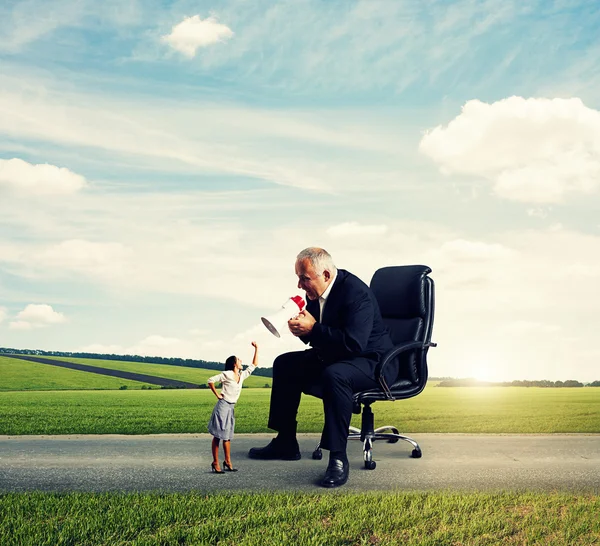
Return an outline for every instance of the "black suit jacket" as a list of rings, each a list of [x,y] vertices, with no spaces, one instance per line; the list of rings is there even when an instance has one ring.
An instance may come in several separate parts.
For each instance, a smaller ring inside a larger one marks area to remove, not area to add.
[[[310,334],[299,338],[314,348],[325,363],[348,361],[357,366],[373,378],[376,366],[384,354],[393,347],[392,340],[382,319],[378,304],[370,288],[356,276],[345,270],[339,269],[324,308],[324,316],[320,317],[319,300],[308,300],[306,309],[317,321]],[[390,374],[394,380],[398,370],[390,369]],[[386,371],[386,379],[390,379]]]

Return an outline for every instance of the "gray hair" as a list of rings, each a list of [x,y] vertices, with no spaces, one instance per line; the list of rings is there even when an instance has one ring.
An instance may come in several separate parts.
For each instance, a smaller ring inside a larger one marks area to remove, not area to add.
[[[297,256],[296,260],[301,261],[307,259],[309,260],[314,268],[316,273],[320,275],[326,270],[330,271],[332,273],[336,272],[336,267],[330,254],[324,249],[316,247],[310,247],[301,251]]]

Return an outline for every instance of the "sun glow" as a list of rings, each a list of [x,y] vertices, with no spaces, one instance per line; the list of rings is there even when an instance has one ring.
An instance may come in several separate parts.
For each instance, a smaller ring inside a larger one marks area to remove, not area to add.
[[[466,376],[473,378],[479,381],[490,382],[496,382],[509,381],[510,379],[505,377],[506,363],[505,355],[497,353],[473,351],[465,360],[465,366]]]

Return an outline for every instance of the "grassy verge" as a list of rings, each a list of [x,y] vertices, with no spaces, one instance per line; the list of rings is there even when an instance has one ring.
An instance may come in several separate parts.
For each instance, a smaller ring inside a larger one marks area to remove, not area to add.
[[[6,546],[91,544],[132,545],[204,544],[237,545],[273,544],[316,545],[498,545],[588,545],[600,543],[600,500],[598,496],[572,494],[478,493],[461,494],[446,492],[428,493],[408,492],[404,493],[326,494],[225,494],[203,495],[198,493],[176,494],[51,494],[37,493],[0,495],[0,543]]]
[[[452,388],[428,387],[421,395],[408,400],[392,402],[379,402],[374,405],[376,425],[395,424],[407,433],[428,432],[502,433],[600,433],[600,389],[554,389],[509,387],[485,388],[463,387]],[[216,398],[208,390],[148,390],[141,391],[0,392],[0,434],[108,434],[191,433],[206,432],[206,426]],[[236,431],[240,433],[266,432],[270,395],[270,389],[245,389],[236,408]],[[320,432],[324,420],[321,400],[304,396],[298,418],[300,432]],[[360,425],[360,416],[353,416],[353,425]]]
[[[200,368],[195,368],[162,364],[146,363],[123,361],[78,358],[66,357],[44,357],[51,359],[82,364],[89,366],[100,367],[129,372],[145,374],[199,384],[206,384],[206,380],[210,377],[220,373],[220,370]],[[254,388],[261,388],[266,384],[271,385],[272,381],[270,377],[251,375],[244,383],[245,387]],[[251,363],[244,361],[244,365]]]
[[[158,389],[161,387],[136,381],[95,374],[84,371],[66,369],[46,364],[32,362],[0,356],[0,391],[75,390],[118,389],[125,385],[128,389],[141,389],[142,387]],[[191,368],[169,365],[106,360],[48,357],[44,358],[84,364],[90,366],[143,374],[194,383],[200,385],[205,385],[208,378],[219,373],[219,370],[198,368]],[[252,375],[244,382],[244,387],[253,388],[262,388],[266,385],[271,385],[272,378]]]
[[[66,369],[44,364],[13,359],[5,357],[0,357],[0,391],[75,390],[117,390],[123,387],[130,389],[153,388],[157,389],[157,386],[141,382],[119,378],[99,375],[82,371]]]

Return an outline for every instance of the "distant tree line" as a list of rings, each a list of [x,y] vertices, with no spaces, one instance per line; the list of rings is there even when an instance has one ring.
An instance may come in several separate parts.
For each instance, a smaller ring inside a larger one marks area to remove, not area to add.
[[[47,356],[96,359],[101,360],[115,360],[179,366],[195,368],[204,368],[222,371],[225,363],[192,359],[173,358],[165,357],[153,357],[134,355],[101,354],[82,352],[50,351],[26,349],[0,348],[0,354],[17,354]],[[259,367],[252,374],[256,376],[272,377],[272,368],[267,368]]]
[[[164,357],[155,357],[131,355],[102,354],[82,352],[50,351],[30,349],[0,348],[0,354],[18,354],[48,356],[110,360],[128,361],[179,366],[197,368],[203,368],[219,370],[223,369],[224,363],[194,359],[188,359]],[[494,386],[547,387],[600,387],[600,380],[585,384],[575,380],[558,381],[540,380],[516,380],[509,382],[491,382],[481,381],[471,378],[458,379],[450,377],[430,377],[429,381],[441,381],[437,386],[442,387],[475,386]],[[272,378],[272,368],[261,368],[254,370],[253,375]]]
[[[600,381],[596,381],[586,384],[580,382],[576,380],[557,381],[543,380],[516,380],[509,382],[494,382],[482,381],[471,378],[459,379],[451,379],[442,380],[437,386],[442,387],[512,387],[516,386],[521,387],[536,387],[559,388],[564,387],[568,388],[579,387],[600,387]]]

